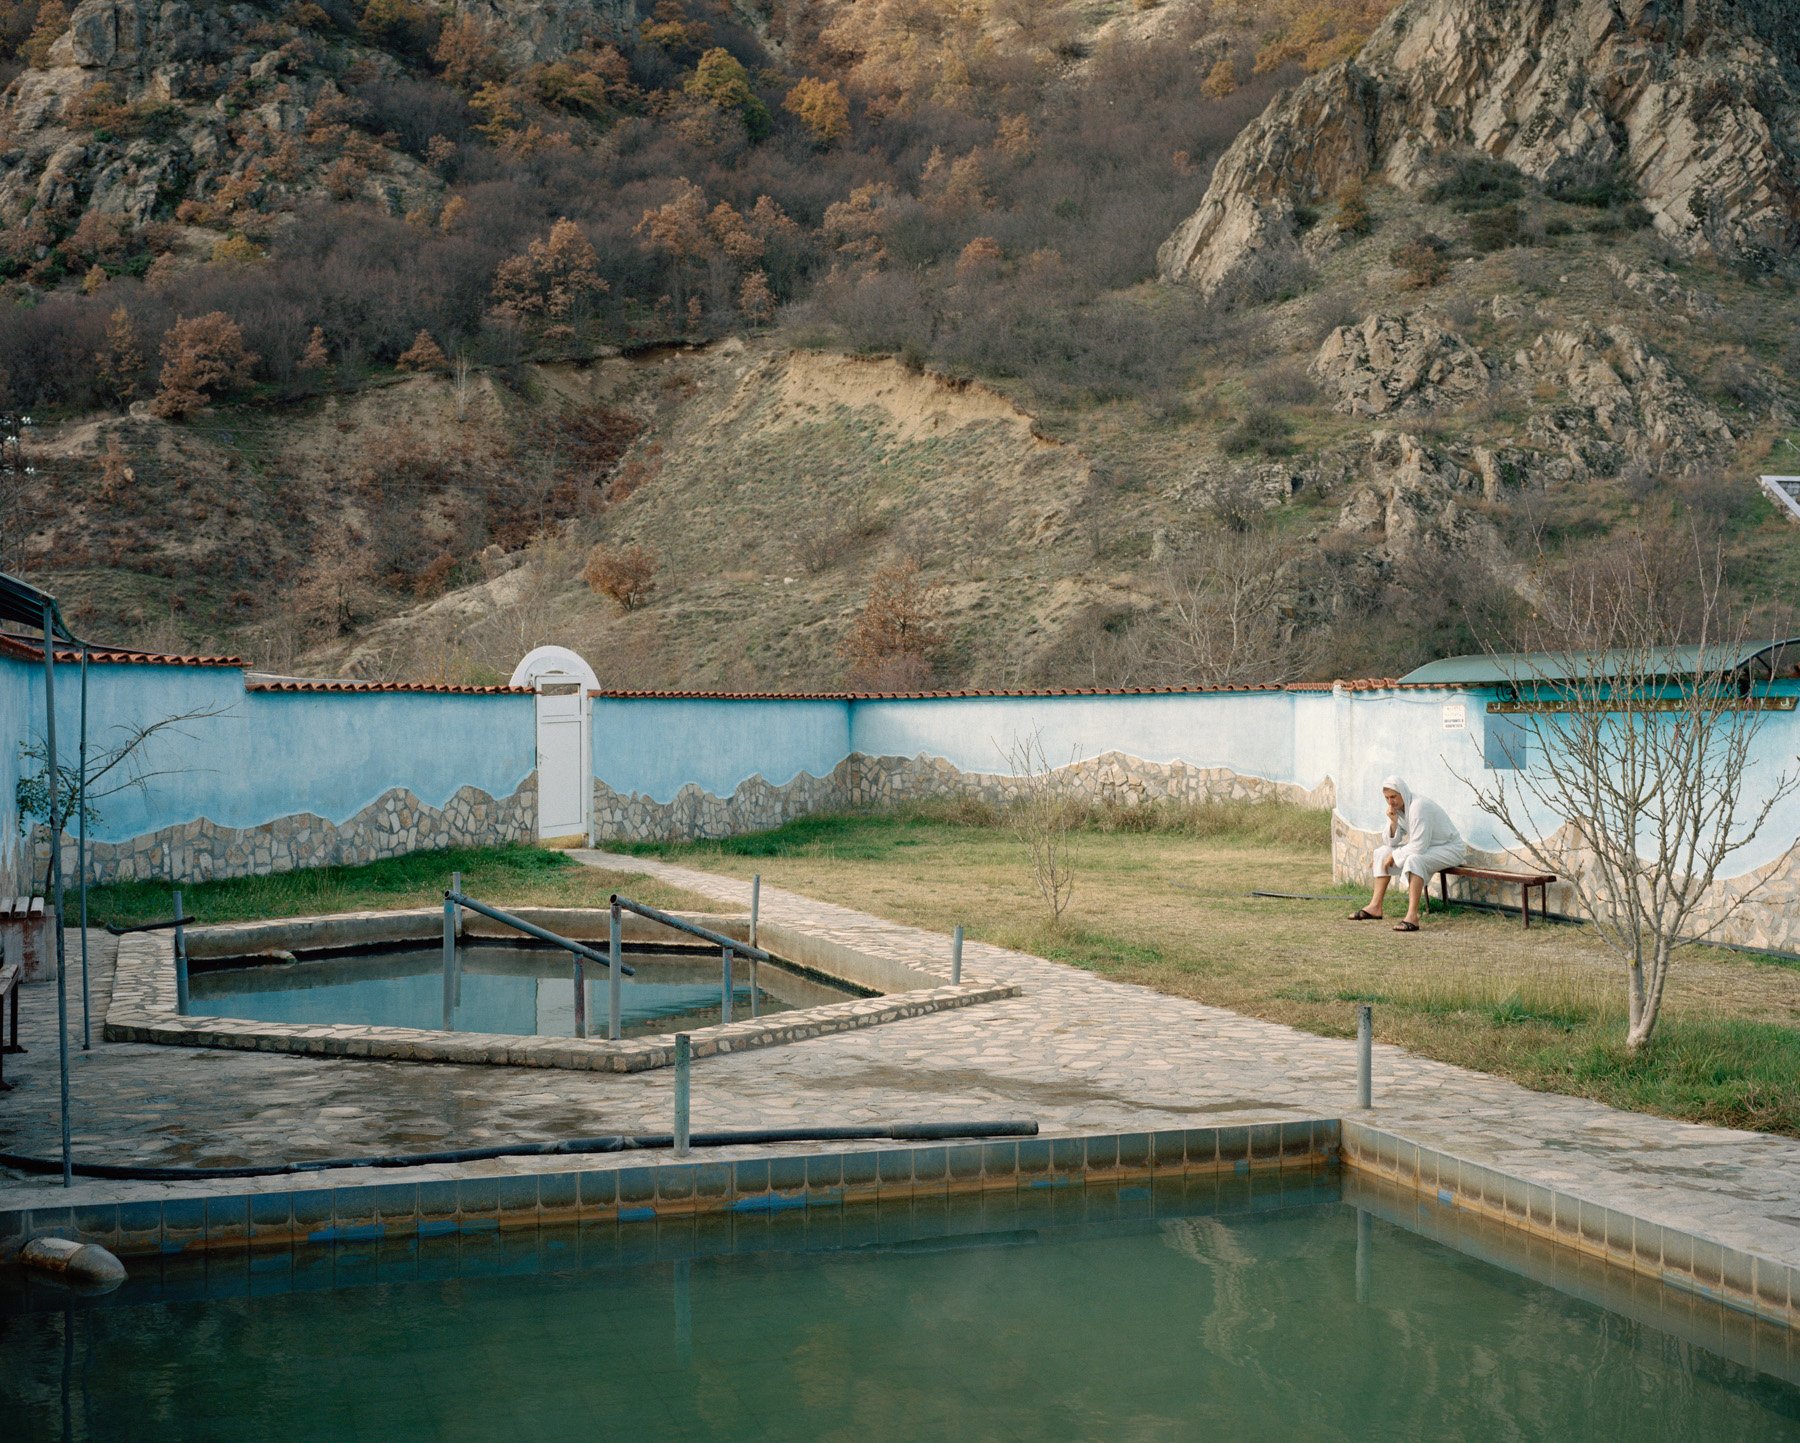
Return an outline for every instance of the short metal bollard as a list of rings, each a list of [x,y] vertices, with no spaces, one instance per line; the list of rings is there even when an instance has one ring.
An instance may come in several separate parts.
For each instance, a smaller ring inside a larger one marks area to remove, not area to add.
[[[615,903],[611,906],[609,926],[608,1004],[607,1035],[609,1040],[619,1040],[621,1036],[622,918],[621,908]]]
[[[174,942],[177,991],[177,1013],[186,1016],[189,1011],[189,973],[188,958],[185,941],[185,929],[178,920],[184,916],[181,890],[177,889],[173,893],[173,908],[177,924],[174,930]],[[15,1000],[15,1024],[16,1020],[16,1004]]]
[[[687,1033],[680,1033],[675,1036],[675,1056],[673,1150],[675,1156],[685,1156],[689,1153],[690,1116],[691,1039]]]
[[[1358,1010],[1358,1104],[1361,1109],[1370,1109],[1372,1105],[1372,1007],[1368,1004],[1360,1004]]]
[[[959,924],[954,927],[952,958],[952,983],[957,986],[961,984],[964,935],[964,927]]]
[[[442,942],[442,1025],[444,1031],[454,1031],[455,973],[456,967],[456,904],[446,898],[443,907]]]
[[[733,970],[734,955],[731,948],[725,946],[722,950],[721,1017],[721,1024],[729,1024],[732,1020],[733,989],[734,985]]]

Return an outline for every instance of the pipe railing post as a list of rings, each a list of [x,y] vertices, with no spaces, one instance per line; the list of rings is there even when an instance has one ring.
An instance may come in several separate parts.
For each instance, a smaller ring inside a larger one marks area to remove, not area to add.
[[[682,1157],[689,1153],[691,1084],[691,1040],[688,1034],[680,1033],[675,1036],[673,1151],[675,1156]]]
[[[443,907],[442,942],[442,1024],[444,1031],[454,1031],[455,970],[456,966],[456,904],[446,897]]]
[[[585,972],[585,959],[579,954],[573,954],[574,974],[574,1034],[577,1039],[585,1040],[588,1036],[587,1019]]]
[[[1368,1004],[1360,1004],[1358,1008],[1357,1036],[1358,1054],[1358,1107],[1365,1110],[1372,1108],[1372,1007]]]
[[[1355,1263],[1355,1297],[1358,1304],[1367,1304],[1369,1299],[1372,1264],[1372,1216],[1367,1210],[1358,1208],[1357,1213],[1357,1225]]]
[[[729,1024],[732,1020],[733,984],[733,950],[726,946],[722,951],[721,1014],[721,1024]]]
[[[622,929],[622,915],[620,906],[615,901],[610,908],[609,936],[607,1035],[609,1040],[620,1040],[622,1027],[621,1006]]]
[[[959,924],[954,927],[952,955],[952,983],[957,986],[961,984],[964,936],[964,927]]]
[[[761,874],[756,872],[752,879],[752,884],[749,933],[749,942],[752,947],[759,946],[759,927]]]
[[[463,874],[459,871],[453,871],[451,891],[459,895],[463,894]],[[464,921],[462,911],[459,907],[456,912],[455,921],[455,934],[458,939],[462,937],[464,930]]]
[[[181,889],[174,889],[173,894],[173,908],[177,924],[174,930],[174,941],[177,994],[177,1010],[180,1015],[187,1015],[189,1011],[189,968],[185,937],[185,928],[179,921],[184,915]]]
[[[462,950],[460,944],[464,929],[464,910],[459,906],[454,909],[454,934],[457,944],[453,961],[453,1008],[460,1008],[462,995],[463,965]],[[452,880],[452,892],[462,896],[462,873],[453,871]]]
[[[749,972],[750,1007],[752,1019],[760,1017],[760,1011],[758,985],[758,962],[753,954],[748,960]]]

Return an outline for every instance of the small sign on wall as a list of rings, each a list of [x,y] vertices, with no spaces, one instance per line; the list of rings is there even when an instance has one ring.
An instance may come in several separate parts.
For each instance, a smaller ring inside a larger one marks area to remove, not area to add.
[[[1467,726],[1467,715],[1466,704],[1462,702],[1444,703],[1441,713],[1443,731],[1464,731]]]

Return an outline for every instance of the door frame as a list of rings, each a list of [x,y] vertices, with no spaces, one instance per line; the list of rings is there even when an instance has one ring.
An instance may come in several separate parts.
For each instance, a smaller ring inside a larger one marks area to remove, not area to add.
[[[580,753],[578,771],[580,792],[579,831],[593,845],[592,691],[598,688],[598,679],[586,660],[569,648],[551,645],[537,647],[517,663],[509,684],[528,688],[539,694],[546,685],[577,684]],[[542,696],[534,701],[533,753],[538,784],[538,840],[542,839],[542,818],[544,810],[544,779],[540,741]]]

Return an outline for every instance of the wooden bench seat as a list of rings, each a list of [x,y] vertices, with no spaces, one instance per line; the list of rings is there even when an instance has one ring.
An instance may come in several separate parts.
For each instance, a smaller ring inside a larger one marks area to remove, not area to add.
[[[1532,914],[1531,893],[1534,887],[1538,889],[1540,915],[1547,916],[1547,887],[1560,879],[1554,874],[1524,873],[1479,867],[1457,866],[1441,870],[1438,874],[1441,900],[1448,905],[1448,879],[1453,876],[1475,880],[1517,885],[1521,888],[1522,910],[1524,926],[1529,929]]]
[[[20,963],[23,980],[35,980],[46,973],[49,962],[48,952],[53,950],[46,926],[45,902],[42,897],[0,897],[0,963],[9,959]]]
[[[16,961],[0,965],[0,1023],[4,1023],[7,1000],[11,1001],[11,1023],[6,1044],[0,1047],[0,1090],[11,1090],[12,1085],[4,1080],[4,1055],[25,1052],[18,1042],[19,985],[23,974],[22,965]]]

